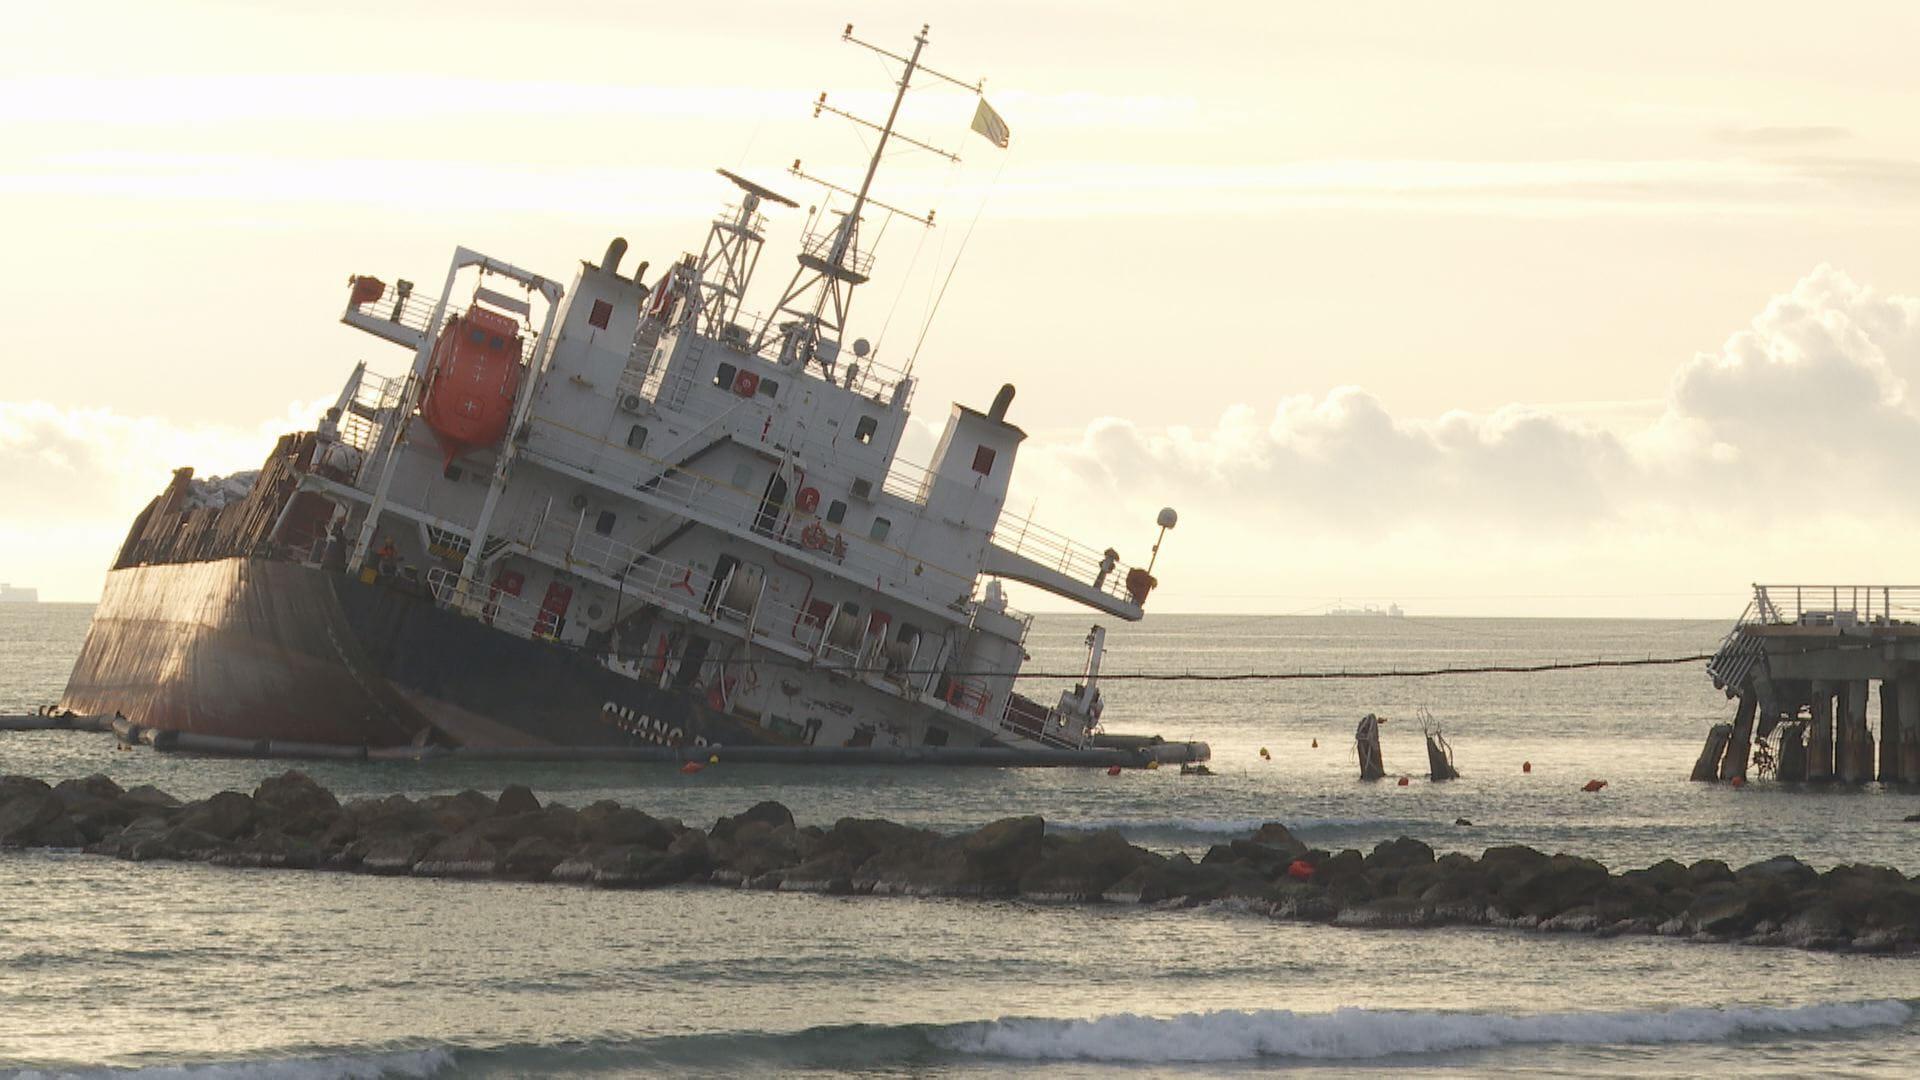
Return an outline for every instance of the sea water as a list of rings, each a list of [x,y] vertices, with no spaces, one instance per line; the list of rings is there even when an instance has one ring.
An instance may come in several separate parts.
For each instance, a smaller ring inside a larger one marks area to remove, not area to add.
[[[1204,1074],[1285,1068],[1319,1076],[1441,1071],[1451,1074],[1920,1076],[1920,960],[1487,929],[1355,930],[1281,923],[1238,911],[807,896],[692,888],[639,892],[117,862],[74,853],[0,852],[0,1072],[222,1076],[811,1075]],[[955,830],[1014,813],[1042,813],[1054,829],[1118,828],[1137,844],[1191,852],[1274,819],[1321,847],[1362,847],[1405,833],[1460,852],[1514,842],[1596,856],[1616,868],[1711,857],[1736,865],[1785,851],[1819,866],[1865,860],[1920,874],[1920,790],[1697,785],[1685,780],[1706,728],[1732,711],[1696,664],[1430,679],[1106,683],[1108,727],[1210,741],[1215,776],[1069,770],[789,769],[721,764],[689,778],[664,765],[312,764],[307,770],[342,796],[530,785],[542,798],[577,805],[607,797],[699,825],[772,797],[806,824],[860,814]],[[1710,651],[1726,626],[1718,622],[1157,616],[1114,635],[1108,672],[1332,672],[1682,656]],[[287,763],[168,756],[75,733],[0,733],[0,771],[57,779],[97,772],[191,797],[252,786]],[[86,629],[87,606],[0,608],[0,713],[54,699]],[[1033,671],[1077,670],[1086,620],[1043,615],[1029,641]],[[1382,715],[1387,770],[1410,784],[1360,782],[1350,743],[1364,712]],[[1428,783],[1417,708],[1444,725],[1463,778]]]

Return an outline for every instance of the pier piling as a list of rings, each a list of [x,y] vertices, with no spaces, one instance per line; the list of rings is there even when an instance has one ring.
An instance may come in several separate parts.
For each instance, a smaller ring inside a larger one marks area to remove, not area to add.
[[[1690,776],[1691,781],[1712,781],[1719,778],[1722,760],[1733,732],[1733,725],[1722,723],[1710,727],[1704,746]]]
[[[1873,737],[1868,729],[1867,710],[1868,684],[1866,680],[1848,680],[1839,699],[1841,705],[1840,716],[1836,717],[1835,771],[1839,780],[1846,783],[1863,783],[1873,778]]]
[[[1801,782],[1807,779],[1806,725],[1800,722],[1782,724],[1779,730],[1779,745],[1776,757],[1775,775],[1778,780],[1785,782]]]
[[[1896,682],[1896,703],[1899,720],[1897,740],[1883,739],[1883,758],[1893,759],[1897,773],[1895,779],[1909,783],[1920,781],[1920,678],[1902,677]]]
[[[1813,685],[1810,707],[1811,716],[1806,747],[1807,762],[1805,779],[1814,782],[1830,782],[1834,776],[1834,732],[1833,715],[1836,695],[1833,684],[1825,681],[1815,681]]]
[[[1900,778],[1900,738],[1901,724],[1898,705],[1900,693],[1898,681],[1889,679],[1882,682],[1879,690],[1880,716],[1880,761],[1878,778],[1883,782],[1897,782]]]
[[[1745,779],[1751,754],[1751,744],[1758,701],[1755,695],[1747,694],[1740,697],[1736,715],[1725,750],[1720,762],[1718,778],[1722,780]]]

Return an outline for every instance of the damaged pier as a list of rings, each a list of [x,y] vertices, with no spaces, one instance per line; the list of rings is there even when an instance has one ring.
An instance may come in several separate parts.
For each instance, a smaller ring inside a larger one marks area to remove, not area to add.
[[[1698,781],[1745,779],[1750,766],[1784,781],[1841,782],[1920,782],[1920,586],[1804,586],[1754,585],[1754,598],[1706,667],[1716,686],[1738,702],[1733,722],[1713,725],[1691,778]],[[1877,736],[1871,718],[1878,712]]]

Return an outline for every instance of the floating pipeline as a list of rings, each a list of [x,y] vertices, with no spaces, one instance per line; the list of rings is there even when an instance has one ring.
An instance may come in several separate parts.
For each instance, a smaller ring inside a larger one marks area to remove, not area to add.
[[[158,751],[216,756],[300,760],[363,761],[607,762],[680,764],[705,761],[719,753],[732,763],[796,765],[917,765],[1013,768],[1145,768],[1209,760],[1212,751],[1205,742],[1169,741],[1158,736],[1102,735],[1087,749],[1007,747],[921,746],[906,747],[778,746],[759,745],[446,747],[437,745],[385,747],[215,735],[144,727],[124,717],[94,717],[51,711],[24,715],[0,715],[0,732],[64,730],[112,733],[124,745],[143,745]]]
[[[1201,860],[1134,847],[1113,830],[1075,834],[1049,831],[1040,816],[1006,818],[962,834],[941,834],[879,819],[843,818],[829,827],[798,826],[785,806],[766,801],[703,830],[604,800],[580,809],[540,802],[526,786],[510,786],[496,798],[474,791],[412,799],[400,795],[341,802],[302,772],[290,772],[263,781],[251,794],[229,791],[186,804],[149,785],[126,790],[101,775],[51,784],[29,777],[0,777],[0,847],[78,849],[116,858],[415,876],[565,882],[615,889],[697,885],[837,894],[905,895],[1192,907],[1216,904],[1276,918],[1357,927],[1491,926],[1600,934],[1654,934],[1706,941],[1920,955],[1920,881],[1888,868],[1844,864],[1821,873],[1787,855],[1735,869],[1713,859],[1686,865],[1670,860],[1617,874],[1592,859],[1516,846],[1489,847],[1480,857],[1436,853],[1424,842],[1401,836],[1367,852],[1312,850],[1277,823],[1213,846]]]

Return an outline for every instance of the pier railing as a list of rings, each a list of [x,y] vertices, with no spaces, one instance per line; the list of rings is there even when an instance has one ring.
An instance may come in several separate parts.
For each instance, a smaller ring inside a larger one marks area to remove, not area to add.
[[[1920,586],[1864,585],[1784,585],[1755,583],[1753,599],[1737,624],[1804,625],[1816,626],[1883,625],[1898,622],[1920,622]]]

